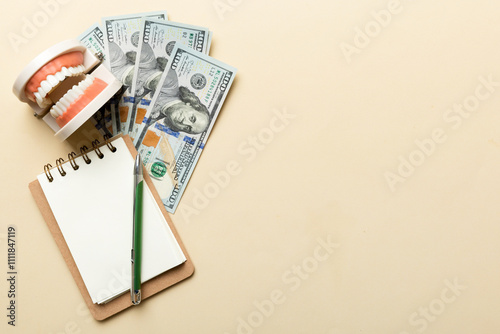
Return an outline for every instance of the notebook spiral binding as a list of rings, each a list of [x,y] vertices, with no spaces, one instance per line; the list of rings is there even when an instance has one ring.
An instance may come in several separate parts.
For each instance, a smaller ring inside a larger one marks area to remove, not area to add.
[[[100,141],[96,139],[97,140],[92,141],[92,147],[91,151],[86,145],[80,147],[80,155],[84,160],[86,164],[90,164],[91,160],[86,153],[92,151],[96,152],[99,159],[103,159],[104,155],[100,149]],[[74,170],[78,170],[80,166],[76,163],[75,159],[79,156],[74,152],[70,152],[68,155],[68,160],[71,166]],[[66,173],[63,167],[65,161],[62,157],[56,160],[56,167],[61,176],[65,177]],[[54,168],[52,166],[49,162],[48,164],[44,165],[44,171],[49,182],[52,182],[54,179],[52,175],[50,170]],[[117,149],[112,144],[109,139],[111,139],[109,135],[105,135],[104,138],[105,143],[109,150],[114,153]]]

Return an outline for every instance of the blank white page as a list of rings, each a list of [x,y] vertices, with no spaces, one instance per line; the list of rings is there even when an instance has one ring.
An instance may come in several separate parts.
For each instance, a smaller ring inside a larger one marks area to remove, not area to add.
[[[75,171],[68,162],[63,165],[67,174],[63,177],[56,169],[50,170],[54,180],[50,183],[44,173],[39,175],[38,179],[94,304],[104,303],[129,290],[131,285],[131,259],[133,216],[134,180],[133,172],[134,160],[123,139],[119,138],[111,143],[118,149],[113,153],[105,146],[100,148],[104,156],[101,160],[93,150],[87,154],[92,163],[86,164],[81,156],[75,160],[80,167]],[[144,182],[143,208],[142,283],[186,261],[185,257],[149,189]]]

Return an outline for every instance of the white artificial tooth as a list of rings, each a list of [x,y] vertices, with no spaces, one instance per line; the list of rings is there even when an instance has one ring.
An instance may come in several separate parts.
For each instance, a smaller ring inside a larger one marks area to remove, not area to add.
[[[47,95],[47,91],[46,93],[43,88],[40,86],[38,89],[38,91],[41,97],[43,98]]]
[[[78,95],[79,97],[79,93],[77,91],[78,87],[79,89],[78,85],[74,85],[72,88],[73,93],[75,93],[77,97]]]
[[[56,104],[56,105],[58,109],[61,114],[62,115],[66,110],[66,109],[59,100]]]
[[[56,118],[60,115],[57,112],[55,104],[54,106],[52,106],[50,110],[50,114],[55,118]]]
[[[54,74],[54,75],[59,81],[63,81],[65,79],[65,75],[60,71]]]
[[[74,89],[75,93],[77,93],[78,96],[82,95],[84,92],[84,90],[78,86],[74,86],[73,91]]]
[[[40,108],[44,108],[48,106],[49,106],[51,101],[47,99],[42,98],[38,92],[36,92],[34,93],[36,100],[36,102]]]
[[[69,104],[66,98],[67,93],[62,97],[60,98],[59,103],[61,103],[61,107],[62,106],[64,107],[64,111],[68,108]]]
[[[87,89],[89,85],[87,82],[87,80],[84,80],[80,82],[78,86],[83,90]]]
[[[70,67],[69,70],[72,75],[78,74],[77,73],[77,71],[75,67]]]
[[[77,92],[76,87],[72,89],[73,102],[72,100],[73,103],[75,99],[76,100],[80,95],[81,94]]]
[[[59,82],[59,80],[53,75],[48,75],[46,78],[46,80],[53,86],[51,87],[55,87]]]
[[[71,102],[72,103],[78,96],[74,89],[74,88],[69,91],[68,90],[69,99]]]
[[[45,80],[41,82],[41,87],[42,87],[44,91],[48,93],[52,88],[51,84]]]
[[[66,76],[66,77],[71,75],[70,70],[69,72],[68,68],[64,67],[62,67],[60,72],[62,72],[62,74]]]
[[[61,116],[63,112],[62,111],[57,105],[54,105],[52,108],[58,116]]]
[[[74,98],[74,97],[71,90],[70,90],[62,97],[64,97],[64,101],[68,104],[68,107],[72,102]]]

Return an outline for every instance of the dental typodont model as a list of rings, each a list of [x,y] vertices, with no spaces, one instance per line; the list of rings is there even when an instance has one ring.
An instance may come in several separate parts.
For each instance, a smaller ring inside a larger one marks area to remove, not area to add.
[[[25,67],[14,83],[13,92],[21,101],[29,104],[34,111],[35,116],[42,119],[55,131],[58,138],[64,140],[75,131],[107,102],[121,87],[121,82],[114,77],[104,66],[100,65],[100,60],[95,55],[76,40],[69,40],[60,43],[46,50]]]

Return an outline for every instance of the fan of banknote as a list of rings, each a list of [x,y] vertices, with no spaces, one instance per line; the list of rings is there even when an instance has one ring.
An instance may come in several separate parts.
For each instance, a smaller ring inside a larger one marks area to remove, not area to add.
[[[93,123],[103,135],[127,134],[131,137],[158,192],[167,211],[174,212],[186,187],[235,76],[236,69],[209,56],[212,34],[208,28],[168,21],[166,10],[102,18],[101,24],[95,24],[77,38],[88,48],[104,57],[103,63],[123,84],[121,91],[93,116]]]

